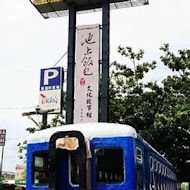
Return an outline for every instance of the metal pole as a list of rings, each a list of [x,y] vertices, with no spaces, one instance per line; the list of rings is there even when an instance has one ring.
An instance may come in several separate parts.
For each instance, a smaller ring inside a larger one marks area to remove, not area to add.
[[[71,124],[73,123],[73,119],[74,101],[74,77],[75,59],[75,41],[76,17],[76,11],[74,3],[69,6],[69,30],[68,49],[68,59],[67,78],[67,88],[66,107],[66,124]]]
[[[109,48],[110,44],[109,40],[110,26],[110,7],[109,0],[105,0],[103,1],[102,2],[102,75],[101,94],[101,117],[101,122],[109,122]]]
[[[46,129],[47,127],[47,123],[48,113],[46,112],[47,113],[43,113],[42,116],[42,129]]]
[[[0,172],[0,177],[2,175],[2,171],[3,163],[4,149],[4,145],[2,148],[2,151],[1,159]]]

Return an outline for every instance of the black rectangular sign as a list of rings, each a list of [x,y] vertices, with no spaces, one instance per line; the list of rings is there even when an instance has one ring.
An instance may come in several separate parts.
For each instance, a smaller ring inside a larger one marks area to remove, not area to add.
[[[6,130],[4,129],[0,129],[0,146],[5,146],[6,132]]]

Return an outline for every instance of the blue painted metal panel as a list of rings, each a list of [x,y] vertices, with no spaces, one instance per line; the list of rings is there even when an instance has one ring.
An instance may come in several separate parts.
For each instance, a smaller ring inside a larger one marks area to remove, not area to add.
[[[47,151],[48,151],[49,147],[49,143],[38,143],[36,144],[29,144],[27,147],[27,175],[26,184],[27,190],[48,190],[48,187],[46,186],[34,186],[32,183],[32,166],[33,160],[32,160],[34,152]]]
[[[92,183],[93,189],[97,189],[101,190],[106,189],[114,190],[135,189],[136,179],[135,177],[136,175],[135,159],[134,154],[134,139],[131,137],[125,138],[127,137],[119,137],[115,138],[96,138],[91,141],[92,159]],[[96,184],[95,159],[95,154],[93,150],[94,150],[101,147],[121,147],[123,150],[125,160],[124,161],[125,176],[124,180],[125,181],[120,184]],[[34,153],[35,152],[44,151],[49,149],[49,143],[40,143],[36,144],[29,144],[27,148],[27,190],[48,190],[48,186],[34,186],[32,183],[32,157]],[[58,160],[59,164],[58,171],[59,175],[58,184],[59,190],[77,190],[80,188],[76,187],[72,187],[69,183],[69,175],[68,156],[61,153],[59,158]],[[64,153],[67,154],[67,152]]]
[[[147,178],[147,182],[148,186],[147,190],[149,190],[151,189],[150,184],[151,178],[150,174],[151,168],[150,157],[151,157],[157,161],[165,166],[175,173],[175,170],[173,166],[164,158],[156,152],[152,148],[148,143],[144,141],[142,137],[138,136],[139,137],[135,140],[136,142],[136,146],[143,148],[143,151],[147,151],[147,156],[145,161],[144,164],[146,164],[147,168],[147,174],[148,174]],[[162,176],[162,177],[167,185],[173,183],[173,187],[172,190],[176,190],[177,188],[177,184],[175,180],[172,180],[164,176]],[[159,180],[160,176],[157,171],[155,173],[155,169],[153,169],[154,172],[158,177]],[[145,178],[145,176],[143,176],[143,181]]]
[[[102,190],[106,189],[115,190],[132,190],[136,189],[137,180],[136,165],[136,147],[140,147],[142,150],[142,156],[144,159],[144,151],[147,150],[147,155],[146,160],[144,160],[142,164],[143,165],[142,177],[144,182],[145,178],[144,173],[146,165],[147,169],[147,180],[148,186],[147,190],[151,189],[149,185],[150,181],[150,157],[154,158],[174,172],[174,169],[172,165],[168,163],[168,162],[155,152],[145,143],[140,139],[135,139],[132,137],[114,137],[110,138],[96,138],[92,139],[90,143],[92,154],[91,171],[92,177],[91,181],[92,181],[92,189]],[[96,184],[96,174],[95,153],[94,149],[102,147],[119,147],[123,149],[124,159],[125,157],[124,164],[125,174],[124,181],[119,184]],[[27,147],[27,190],[48,190],[48,186],[34,186],[32,183],[32,158],[34,153],[42,151],[48,151],[49,147],[49,143],[39,143],[35,144],[29,144]],[[58,182],[58,186],[59,186],[58,190],[78,190],[78,187],[73,187],[69,182],[69,173],[70,167],[69,169],[68,152],[66,151],[63,153],[60,152],[60,156],[58,160],[58,164],[59,166],[57,171],[59,177]],[[171,183],[175,184],[175,181],[164,177],[165,183]],[[176,190],[176,185],[175,188]]]
[[[136,189],[136,187],[135,183],[136,183],[135,179],[136,173],[134,151],[134,138],[130,137],[117,137],[115,138],[95,138],[91,141],[92,159],[92,188],[95,189],[101,190],[105,189],[116,190],[132,189]],[[125,175],[124,182],[123,182],[120,184],[96,184],[96,173],[95,158],[95,154],[94,150],[97,148],[101,148],[99,147],[119,147],[123,148],[124,156],[125,159],[124,162]]]
[[[62,78],[63,76],[63,68],[61,67],[53,67],[55,68],[51,68],[41,69],[40,85],[40,89],[41,91],[46,90],[50,90],[61,89],[63,80]]]
[[[68,153],[67,151],[63,152],[65,151],[59,152],[58,150],[57,163],[60,166],[57,168],[58,176],[57,182],[58,186],[58,190],[77,190],[80,188],[76,187],[72,187],[69,183],[69,168]],[[39,143],[35,144],[29,144],[27,147],[27,180],[26,182],[27,190],[47,190],[49,189],[48,186],[36,186],[32,184],[32,172],[33,154],[37,152],[46,151],[50,150],[49,149],[49,143]]]

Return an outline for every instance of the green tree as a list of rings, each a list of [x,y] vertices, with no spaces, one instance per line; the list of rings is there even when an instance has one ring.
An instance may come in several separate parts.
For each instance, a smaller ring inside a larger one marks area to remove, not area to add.
[[[163,54],[160,59],[163,64],[173,71],[173,75],[167,77],[162,81],[162,85],[159,85],[155,82],[149,82],[147,83],[143,80],[147,73],[156,68],[157,63],[154,61],[150,63],[141,63],[144,53],[143,49],[136,53],[129,47],[119,47],[117,51],[128,59],[125,65],[115,62],[112,64],[112,68],[110,90],[110,116],[111,122],[123,123],[131,125],[154,147],[172,163],[176,167],[178,174],[179,180],[190,180],[189,168],[186,165],[186,160],[190,160],[190,149],[188,140],[190,136],[190,119],[189,115],[190,109],[190,54],[190,50],[179,50],[177,55],[171,52],[168,44],[164,44],[160,49]]]
[[[0,185],[4,179],[4,176],[2,175],[0,175]]]
[[[3,185],[4,176],[1,174],[0,175],[0,189],[4,188],[2,187]]]
[[[156,113],[155,117],[154,128],[156,135],[151,135],[153,136],[146,135],[147,139],[152,143],[154,143],[156,148],[164,154],[176,167],[178,174],[179,179],[185,181],[190,179],[189,169],[186,163],[187,160],[190,160],[190,145],[189,141],[190,133],[190,86],[190,50],[179,50],[177,55],[171,52],[167,43],[164,46],[160,48],[163,52],[163,56],[161,56],[161,61],[170,69],[176,73],[172,76],[169,76],[163,80],[163,91],[162,110]],[[155,143],[160,141],[161,139],[160,143]]]
[[[170,48],[168,44],[164,44],[160,49],[163,55],[160,58],[160,64],[163,64],[170,69],[174,73],[170,76],[168,76],[163,80],[161,86],[156,82],[145,82],[146,73],[147,74],[156,68],[158,62],[142,62],[144,51],[140,49],[136,54],[131,47],[119,47],[118,51],[122,56],[126,57],[126,64],[121,64],[116,61],[111,64],[110,91],[110,122],[132,125],[148,142],[171,162],[176,168],[179,180],[184,181],[190,181],[190,168],[186,165],[186,161],[190,159],[190,145],[189,141],[190,133],[190,76],[190,50],[179,50],[177,55],[170,51]],[[50,127],[54,127],[65,124],[65,119],[64,115],[57,115],[48,126]],[[34,127],[26,129],[32,133],[38,130],[42,130],[38,127]],[[64,95],[64,102],[65,100],[65,93]]]

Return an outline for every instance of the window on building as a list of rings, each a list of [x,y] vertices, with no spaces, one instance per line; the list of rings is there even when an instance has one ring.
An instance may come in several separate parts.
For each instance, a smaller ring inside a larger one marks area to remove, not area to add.
[[[48,153],[46,152],[36,152],[38,153],[34,153],[33,158],[33,184],[37,186],[44,186],[48,185]]]
[[[99,148],[95,149],[96,158],[95,163],[96,161],[96,183],[112,184],[124,182],[124,160],[123,149],[118,147],[102,147],[104,148]]]

